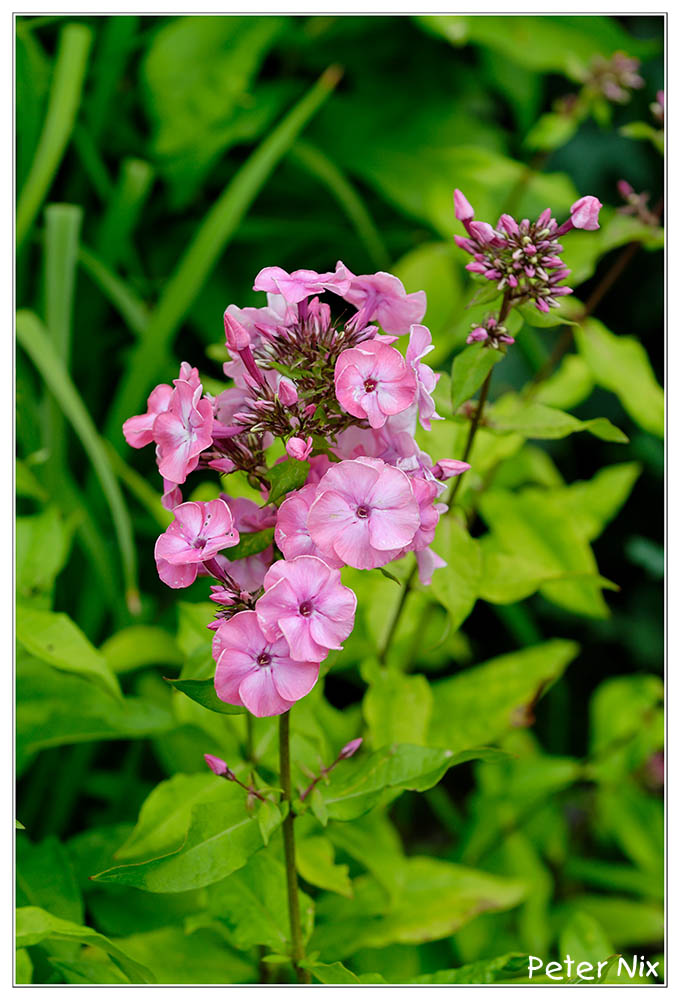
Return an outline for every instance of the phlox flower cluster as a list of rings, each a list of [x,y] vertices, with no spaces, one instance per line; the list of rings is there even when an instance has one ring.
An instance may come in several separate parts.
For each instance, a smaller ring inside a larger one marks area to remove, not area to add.
[[[593,196],[582,197],[571,206],[570,217],[560,225],[552,216],[550,209],[546,209],[535,222],[525,219],[518,221],[508,214],[501,215],[495,228],[488,223],[474,220],[474,210],[461,191],[456,190],[454,196],[455,214],[465,227],[468,236],[454,235],[455,243],[473,257],[466,266],[467,270],[495,283],[497,288],[507,295],[509,306],[532,302],[539,311],[546,313],[559,305],[558,298],[572,293],[573,289],[561,283],[570,274],[560,256],[563,250],[558,238],[573,229],[594,230],[599,228],[598,215],[602,204]],[[487,339],[479,333],[471,341]],[[487,328],[487,337],[495,338]]]
[[[414,439],[418,422],[427,431],[438,417],[433,396],[439,376],[424,361],[433,347],[430,332],[422,323],[426,305],[424,292],[407,293],[398,278],[384,272],[356,276],[340,261],[332,272],[266,268],[257,275],[253,289],[266,293],[267,304],[258,308],[229,306],[223,317],[228,358],[223,371],[232,382],[216,397],[204,392],[197,370],[184,363],[172,385],[158,385],[149,396],[146,413],[129,419],[122,430],[133,448],[155,443],[165,505],[175,518],[156,543],[155,554],[159,577],[171,588],[189,587],[199,574],[213,577],[215,686],[218,697],[262,717],[283,713],[314,687],[322,661],[348,638],[354,626],[356,596],[340,579],[343,566],[371,571],[414,552],[421,582],[427,585],[443,560],[430,549],[444,505],[440,500],[446,480],[467,470],[468,464],[443,457],[436,464]],[[283,442],[288,463],[305,462],[302,485],[270,504],[270,447],[277,438]],[[222,475],[227,490],[214,500],[183,502],[182,490],[190,473],[210,469]],[[262,503],[228,495],[229,475],[238,471],[261,493]],[[273,529],[247,556],[229,552],[251,535]],[[408,336],[403,351],[395,343]]]

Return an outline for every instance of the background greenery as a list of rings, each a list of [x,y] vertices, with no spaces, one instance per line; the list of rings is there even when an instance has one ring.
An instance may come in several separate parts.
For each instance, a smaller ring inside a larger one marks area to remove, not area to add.
[[[228,303],[259,304],[252,278],[266,264],[329,270],[339,257],[356,273],[388,268],[412,290],[426,288],[436,367],[448,372],[476,312],[464,310],[475,290],[453,241],[452,188],[461,187],[482,218],[493,222],[503,209],[533,216],[548,204],[560,219],[578,195],[595,194],[605,203],[601,231],[564,239],[580,301],[603,291],[612,269],[626,265],[557,368],[533,398],[584,419],[607,417],[627,434],[628,445],[545,427],[544,414],[513,409],[513,396],[542,369],[565,333],[525,325],[493,379],[497,431],[481,430],[460,500],[472,520],[470,532],[450,518],[437,543],[449,563],[429,592],[412,594],[387,667],[374,661],[400,591],[378,574],[353,574],[361,609],[356,631],[321,686],[293,712],[294,759],[308,766],[331,760],[344,741],[362,733],[372,758],[389,744],[458,750],[493,744],[507,753],[454,767],[403,757],[403,783],[379,784],[352,824],[338,792],[325,831],[310,814],[298,822],[305,916],[317,981],[516,982],[527,972],[521,954],[594,956],[661,951],[663,934],[662,664],[663,660],[663,274],[660,232],[614,212],[620,175],[656,202],[663,193],[661,161],[649,134],[649,105],[664,82],[661,17],[119,17],[24,17],[17,21],[17,397],[18,795],[18,981],[42,983],[286,981],[287,964],[259,965],[263,952],[286,952],[283,882],[276,850],[253,855],[246,868],[212,885],[168,893],[172,873],[152,889],[127,869],[94,883],[91,874],[176,851],[190,826],[190,806],[225,791],[203,766],[203,752],[219,753],[245,773],[243,719],[213,714],[165,684],[163,676],[209,677],[206,589],[200,583],[178,598],[156,578],[152,544],[166,524],[152,453],[130,453],[119,430],[156,382],[173,378],[180,359],[199,365],[207,389],[221,376],[221,314]],[[623,108],[597,103],[573,126],[552,114],[553,101],[577,90],[584,66],[619,49],[641,59],[646,86]],[[452,413],[444,377],[439,391],[448,418],[424,444],[436,456],[461,456],[468,422]],[[271,721],[255,724],[253,752],[263,773],[273,769]],[[267,914],[249,901],[248,888],[266,899]],[[323,791],[313,810],[323,818],[329,796]],[[197,478],[197,497],[215,489]]]

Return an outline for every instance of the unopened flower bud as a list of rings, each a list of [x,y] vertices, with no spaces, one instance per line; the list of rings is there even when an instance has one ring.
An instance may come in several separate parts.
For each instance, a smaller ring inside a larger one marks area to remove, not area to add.
[[[250,335],[243,325],[233,316],[227,310],[224,314],[224,324],[226,343],[227,348],[231,351],[237,353],[249,347],[251,340]]]
[[[459,189],[454,189],[454,205],[456,218],[460,221],[465,221],[474,217],[474,210],[464,195]]]
[[[313,440],[310,435],[306,441],[298,437],[292,437],[286,444],[286,451],[290,458],[302,461],[306,460],[312,451],[313,445]]]
[[[204,758],[209,768],[218,776],[223,777],[228,780],[235,780],[235,776],[224,760],[218,757],[208,754],[204,754]]]
[[[343,760],[348,759],[354,755],[358,750],[363,742],[363,738],[357,738],[344,745],[338,756],[338,760]]]
[[[585,196],[573,203],[570,210],[571,214],[571,221],[574,228],[585,230],[595,230],[599,228],[599,223],[598,218],[602,203],[595,196]]]
[[[470,344],[477,342],[482,342],[488,339],[488,331],[483,327],[480,326],[473,329],[467,338],[467,343]]]
[[[435,465],[432,470],[435,477],[441,481],[445,481],[456,476],[460,475],[470,469],[471,466],[466,462],[449,459],[441,459]]]
[[[298,396],[297,390],[292,380],[286,377],[282,377],[278,386],[278,395],[281,402],[284,406],[290,406],[297,402]]]

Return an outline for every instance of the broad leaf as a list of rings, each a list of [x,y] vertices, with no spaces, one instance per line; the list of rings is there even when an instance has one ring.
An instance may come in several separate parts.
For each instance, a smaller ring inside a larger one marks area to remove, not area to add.
[[[482,554],[478,540],[471,537],[467,529],[453,515],[440,518],[433,546],[434,550],[445,560],[446,566],[436,570],[432,580],[432,591],[436,599],[446,607],[449,613],[450,628],[453,632],[463,623],[474,606],[479,593],[482,576]]]
[[[525,438],[544,439],[561,439],[575,432],[588,431],[602,440],[620,443],[628,443],[628,438],[606,418],[601,417],[583,421],[561,410],[538,403],[524,403],[507,396],[494,406],[489,417],[489,423],[498,432],[521,433]]]
[[[39,906],[60,918],[81,924],[84,916],[81,894],[66,848],[54,837],[49,837],[37,844],[31,843],[25,836],[16,842],[17,870],[16,903],[20,906]]]
[[[424,744],[432,710],[432,693],[427,678],[422,675],[407,675],[395,671],[381,673],[372,680],[363,700],[363,714],[369,728],[370,743],[375,749],[394,742]]]
[[[175,640],[166,630],[156,626],[142,625],[134,625],[118,631],[101,646],[100,651],[104,656],[111,670],[117,674],[126,673],[147,665],[159,665],[165,668],[182,664],[183,658]]]
[[[274,528],[268,528],[260,531],[247,534],[241,534],[239,542],[237,545],[224,550],[224,554],[228,560],[233,561],[249,557],[263,551],[272,544],[274,536]]]
[[[349,869],[347,865],[335,863],[335,854],[332,843],[324,837],[308,837],[298,843],[296,853],[296,862],[298,871],[302,878],[310,884],[344,896],[352,896],[352,885],[348,875]]]
[[[472,398],[480,388],[495,364],[505,356],[502,352],[477,343],[468,346],[455,357],[451,373],[451,397],[452,407],[454,412],[466,401]]]
[[[414,984],[433,985],[485,985],[510,983],[527,974],[529,956],[518,953],[512,953],[489,959],[485,959],[457,968],[444,970],[434,973],[419,976],[414,979]]]
[[[133,960],[120,948],[107,939],[90,928],[57,917],[38,907],[19,907],[16,914],[16,947],[30,947],[47,940],[71,941],[98,948],[105,952],[122,970],[131,982],[147,984],[154,981],[152,973],[143,965]]]
[[[576,406],[585,400],[591,393],[594,386],[594,380],[588,365],[580,355],[568,353],[555,373],[540,384],[533,397],[535,402],[561,409],[569,409]]]
[[[548,313],[543,312],[533,305],[527,304],[518,307],[518,311],[523,318],[527,325],[537,328],[548,328],[566,325],[569,326],[577,326],[577,322],[569,318],[562,313],[559,308],[551,308]]]
[[[287,459],[275,465],[267,471],[267,478],[270,484],[270,490],[267,502],[269,505],[277,503],[292,491],[296,490],[305,484],[310,468],[309,462],[292,459]]]
[[[49,507],[42,513],[16,519],[16,586],[19,597],[26,599],[38,594],[49,593],[56,577],[64,566],[69,553],[73,527],[66,524],[55,507]]]
[[[225,715],[239,715],[247,713],[243,706],[234,706],[220,700],[216,695],[214,678],[203,680],[179,679],[165,678],[172,687],[186,695],[187,697],[213,712]]]
[[[173,926],[162,928],[146,933],[141,933],[119,939],[118,943],[136,959],[150,968],[159,984],[196,986],[200,984],[211,985],[229,983],[257,983],[257,967],[248,955],[239,954],[225,942],[223,935],[210,928],[200,928],[191,933],[186,933],[182,927]]]

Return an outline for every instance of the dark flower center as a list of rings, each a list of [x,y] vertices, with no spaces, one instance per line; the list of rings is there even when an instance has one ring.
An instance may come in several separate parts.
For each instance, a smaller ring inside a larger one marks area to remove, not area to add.
[[[263,666],[268,666],[271,662],[271,656],[266,652],[262,652],[257,658],[258,665]]]
[[[367,393],[373,392],[377,387],[377,381],[371,378],[367,378],[364,383],[364,388]]]
[[[366,519],[369,515],[369,508],[364,505],[359,505],[356,510],[356,514],[359,518]]]
[[[313,610],[312,602],[308,601],[303,601],[299,607],[299,614],[305,617],[310,616]]]

